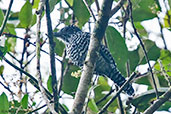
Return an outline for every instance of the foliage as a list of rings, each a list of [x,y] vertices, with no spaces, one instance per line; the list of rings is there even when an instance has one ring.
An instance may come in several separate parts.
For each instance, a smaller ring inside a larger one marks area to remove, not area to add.
[[[32,62],[35,58],[35,46],[34,42],[36,41],[34,29],[38,21],[36,11],[39,7],[40,0],[34,0],[34,4],[28,0],[26,0],[25,4],[21,7],[20,11],[16,12],[11,11],[6,25],[2,35],[6,36],[3,46],[0,42],[0,59],[2,62],[4,58],[11,59],[13,64],[17,66],[31,74],[36,72],[28,70],[30,65],[32,68],[36,65]],[[156,45],[155,41],[153,41],[148,37],[151,31],[147,31],[141,24],[141,22],[150,20],[155,18],[159,18],[160,26],[162,30],[164,29],[171,32],[171,10],[166,8],[167,11],[163,17],[159,17],[158,12],[163,12],[158,0],[131,0],[133,9],[128,13],[132,13],[133,17],[133,21],[146,50],[149,60],[155,62],[153,69],[157,86],[159,91],[159,95],[162,95],[170,87],[171,65],[171,53],[168,48],[162,49]],[[133,73],[139,65],[147,64],[143,48],[139,43],[134,45],[137,48],[130,49],[127,41],[133,40],[133,38],[137,38],[132,30],[126,29],[126,33],[131,34],[123,38],[123,26],[125,21],[123,17],[126,16],[128,9],[128,1],[120,9],[121,15],[112,17],[105,33],[105,39],[108,47],[111,53],[114,58],[118,68],[125,77]],[[40,107],[35,98],[35,96],[39,94],[39,90],[29,93],[27,90],[30,84],[27,77],[20,72],[16,75],[21,77],[13,82],[8,80],[7,74],[5,74],[8,68],[3,61],[0,65],[0,83],[4,89],[9,92],[4,91],[0,92],[0,114],[15,113],[26,113],[34,111]],[[55,15],[59,16],[59,23],[54,30],[55,31],[59,30],[61,25],[75,24],[81,28],[91,31],[94,24],[94,20],[92,20],[91,13],[82,0],[67,0],[63,1],[59,0],[50,0],[50,12],[58,11]],[[62,82],[63,85],[61,89],[63,94],[59,96],[60,100],[65,100],[64,95],[68,95],[74,98],[78,86],[80,73],[78,73],[80,69],[77,67],[72,65],[67,58],[63,57],[65,48],[64,44],[55,38],[55,52],[58,63],[57,66],[59,68],[63,65],[62,71],[57,70],[57,77],[60,77],[59,74],[65,74],[63,78],[58,78],[58,82]],[[133,81],[135,84],[148,86],[148,90],[144,93],[138,94],[135,92],[136,96],[129,100],[126,105],[125,100],[122,100],[124,110],[130,113],[131,108],[129,104],[133,105],[136,108],[138,112],[144,112],[150,105],[150,103],[156,100],[154,88],[151,77],[147,71],[145,77],[143,73]],[[89,99],[87,104],[88,110],[92,113],[97,113],[114,95],[115,91],[105,99],[99,103],[96,103],[107,95],[113,88],[110,86],[106,77],[99,76],[94,85],[90,85],[90,91],[94,93],[93,97],[88,96]],[[47,70],[44,74],[42,70],[43,82],[46,86],[49,92],[53,94],[51,73]],[[115,112],[119,107],[117,100],[115,100],[108,108],[106,113],[109,112]],[[45,45],[49,45],[43,35],[45,33],[40,32],[42,39],[41,45],[42,49],[41,53],[47,53],[49,52],[42,47]],[[170,102],[166,102],[157,110],[169,111]],[[0,8],[0,26],[1,26],[5,17],[5,11]],[[16,36],[16,30],[19,29],[25,30],[24,37]],[[89,6],[95,5],[95,0],[85,0]],[[61,104],[68,112],[70,102],[66,102],[66,104]],[[13,91],[13,87],[19,88],[18,92],[14,94]],[[95,16],[99,15],[96,9],[92,9]],[[165,33],[156,33],[162,37]],[[18,45],[20,45],[20,52],[16,49]],[[169,7],[171,7],[171,0],[168,0]],[[15,78],[13,73],[9,76]],[[121,28],[118,21],[122,23]],[[17,44],[19,40],[22,44]],[[126,21],[131,22],[130,18]],[[47,64],[41,61],[41,64]],[[67,5],[63,5],[66,1]],[[62,59],[63,64],[60,65]],[[10,84],[14,84],[12,88]],[[113,0],[116,2],[119,0]],[[45,18],[44,14],[42,18]],[[52,21],[56,23],[56,20]],[[78,74],[74,74],[75,71]],[[8,92],[11,93],[7,95]],[[161,65],[159,62],[160,59]]]

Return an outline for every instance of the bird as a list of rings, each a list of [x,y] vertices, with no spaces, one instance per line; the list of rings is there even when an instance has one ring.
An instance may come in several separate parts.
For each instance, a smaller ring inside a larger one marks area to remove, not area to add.
[[[75,65],[81,68],[83,68],[83,66],[85,62],[86,56],[88,52],[88,46],[89,48],[91,34],[88,32],[83,32],[81,29],[74,25],[69,25],[64,27],[57,32],[55,32],[52,34],[64,43],[66,48],[66,54],[70,61]],[[94,74],[102,76],[105,76],[111,79],[114,83],[115,84],[120,87],[126,82],[126,80],[122,74],[120,73],[112,56],[109,50],[106,46],[101,43],[100,46],[100,47],[97,60],[95,64]],[[126,85],[123,90],[126,93],[130,96],[134,95],[134,90],[131,84],[130,83]]]

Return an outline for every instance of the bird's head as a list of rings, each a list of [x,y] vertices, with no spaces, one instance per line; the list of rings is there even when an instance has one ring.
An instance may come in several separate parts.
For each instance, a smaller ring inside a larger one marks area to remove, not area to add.
[[[70,39],[72,35],[77,33],[78,32],[82,30],[77,27],[73,25],[68,25],[70,26],[67,26],[63,28],[57,32],[54,33],[54,36],[59,38],[60,39],[65,43],[69,43]]]

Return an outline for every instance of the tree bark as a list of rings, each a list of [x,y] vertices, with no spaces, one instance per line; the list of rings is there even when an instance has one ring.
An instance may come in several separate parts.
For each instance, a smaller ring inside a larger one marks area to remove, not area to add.
[[[83,71],[81,77],[76,94],[74,102],[71,113],[69,114],[81,114],[84,104],[87,94],[88,90],[91,80],[91,79],[93,75],[94,67],[95,67],[96,59],[98,56],[98,54],[97,54],[99,50],[100,43],[105,33],[106,27],[107,27],[110,16],[111,8],[113,1],[114,0],[104,0],[103,3],[101,10],[102,9],[99,13],[99,18],[96,24],[92,35],[90,41],[89,49],[84,66],[83,67]]]

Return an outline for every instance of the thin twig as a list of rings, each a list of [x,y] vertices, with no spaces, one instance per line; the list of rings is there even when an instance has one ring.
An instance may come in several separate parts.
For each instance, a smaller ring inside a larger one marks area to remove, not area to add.
[[[171,27],[171,22],[170,21],[171,17],[169,12],[170,8],[168,8],[167,1],[165,0],[163,2],[166,9],[166,14],[168,17],[167,21],[170,27]]]
[[[119,108],[120,110],[120,114],[124,114],[124,110],[122,102],[120,95],[118,95],[117,99]],[[119,87],[118,89],[118,86],[115,86],[117,91],[118,91]]]
[[[68,6],[69,8],[73,10],[73,7],[69,4],[67,0],[64,0]]]
[[[28,113],[28,114],[32,114],[37,111],[45,107],[46,106],[48,105],[46,104],[42,106]]]
[[[134,80],[134,76],[135,77],[138,75],[134,72],[129,78],[121,87],[116,93],[104,106],[105,107],[100,108],[102,109],[96,114],[103,114],[113,101],[118,97],[125,87],[125,85],[126,87],[128,83],[129,85],[129,83],[133,78]]]
[[[14,96],[12,95],[16,94],[12,92],[8,86],[5,86],[0,80],[0,84],[11,93],[11,94],[14,99]]]
[[[8,37],[18,38],[19,39],[24,40],[24,38],[18,36],[8,33],[2,33]],[[40,49],[41,51],[48,55],[50,54],[46,51],[42,49]],[[28,43],[35,47],[37,46],[33,43],[29,41],[28,42]],[[56,57],[54,58],[60,62],[62,61]]]
[[[13,55],[9,52],[8,51],[8,55],[9,55],[15,60],[19,63],[20,61]]]
[[[90,96],[92,93],[93,88],[94,90],[95,83],[98,78],[98,75],[96,75],[96,76],[92,84],[91,83],[91,88],[90,88],[87,96],[87,100],[83,109],[82,114],[87,114],[88,106],[88,104],[90,100]]]
[[[66,55],[66,50],[64,49],[62,57],[61,68],[61,75],[59,80],[59,84],[57,85],[59,85],[58,90],[58,96],[60,96],[60,93],[62,89],[63,82],[63,78],[65,75],[67,71],[68,73],[69,66],[67,63],[66,67],[64,71],[64,63]]]
[[[53,37],[52,25],[51,21],[50,12],[49,0],[46,0],[45,3],[46,21],[47,19],[47,30],[49,39],[49,43],[50,57],[50,65],[52,77],[52,85],[53,95],[54,105],[54,109],[57,113],[58,111],[58,105],[59,101],[58,92],[58,88],[57,84],[58,85],[57,81],[56,72],[55,58],[54,47],[55,47]]]
[[[137,114],[136,111],[137,113],[137,109],[136,106],[132,114]]]
[[[122,8],[125,14],[123,18],[122,16],[123,22],[122,20],[123,28],[123,36],[125,39],[126,35],[126,24],[129,19],[130,16],[129,7],[128,5],[126,11],[122,5]]]
[[[100,8],[98,0],[95,0],[96,7],[97,9],[97,14],[100,10]]]
[[[8,8],[7,12],[3,21],[3,23],[0,29],[0,37],[1,35],[2,34],[7,22],[11,9],[12,5],[14,0],[11,0]]]
[[[83,0],[83,1],[87,8],[89,12],[93,18],[96,23],[96,18],[91,8],[88,4],[86,0]]]
[[[7,59],[4,57],[3,60],[15,69],[21,72],[30,78],[29,80],[32,85],[38,90],[40,91],[40,89],[38,85],[38,81],[33,77],[35,76],[33,76],[27,72],[22,69],[21,69],[17,66],[12,63]],[[62,114],[68,114],[64,107],[60,104],[59,103],[59,108]],[[46,94],[49,100],[51,100],[53,96],[49,93],[49,91],[44,88],[46,92]]]
[[[21,58],[19,62],[21,70],[22,69],[24,69],[23,65],[24,57],[24,56],[27,51],[27,46],[26,45],[28,41],[29,41],[27,36],[29,36],[28,33],[28,29],[26,29],[26,33],[23,44],[23,50],[21,56]],[[22,87],[23,83],[24,82],[20,81],[19,85],[20,91],[22,91]],[[21,71],[20,73],[20,80],[24,80],[23,79],[23,76]]]
[[[28,66],[31,62],[36,56],[36,54],[34,54],[32,58],[28,61],[27,62],[23,67],[23,68],[27,67],[27,64]]]
[[[152,79],[154,86],[157,100],[159,97],[157,87],[154,77],[154,76],[151,65],[150,64],[148,56],[146,50],[142,41],[136,29],[133,21],[132,10],[132,4],[130,0],[128,0],[130,9],[130,17],[134,32],[140,42],[140,44],[144,52],[145,58],[148,64],[150,73],[151,73]]]
[[[103,98],[101,98],[98,102],[97,100],[96,105],[100,104],[101,102],[107,99],[107,97],[111,95],[115,90],[116,89],[112,89],[112,86],[110,90]]]

